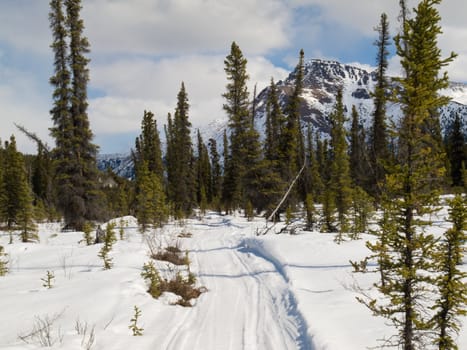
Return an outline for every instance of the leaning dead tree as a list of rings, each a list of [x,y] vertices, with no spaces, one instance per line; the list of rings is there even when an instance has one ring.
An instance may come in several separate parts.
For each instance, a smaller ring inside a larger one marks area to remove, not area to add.
[[[24,134],[31,140],[34,142],[47,153],[50,153],[50,150],[47,144],[42,141],[37,134],[28,130],[23,126],[15,123],[16,128]]]
[[[258,230],[257,235],[264,235],[268,233],[276,224],[275,220],[272,225],[268,227],[268,223],[272,221],[275,216],[280,208],[286,200],[295,184],[300,177],[306,167],[306,162],[304,162],[302,167],[293,180],[282,198],[279,203],[266,220],[266,225],[264,229],[260,230]]]

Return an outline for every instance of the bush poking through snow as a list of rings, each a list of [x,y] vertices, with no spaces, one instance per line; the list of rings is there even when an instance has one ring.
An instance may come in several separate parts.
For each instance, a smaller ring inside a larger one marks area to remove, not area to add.
[[[35,318],[33,329],[29,333],[22,335],[17,336],[19,339],[27,344],[35,343],[43,347],[50,347],[54,346],[57,342],[62,343],[63,337],[59,328],[55,333],[53,326],[54,322],[62,316],[64,311],[60,313],[55,315],[51,318],[47,315],[43,317],[37,316]]]
[[[165,279],[161,278],[159,273],[156,268],[153,261],[144,264],[141,275],[149,284],[148,292],[152,297],[158,299],[163,292],[171,292],[181,297],[176,304],[183,306],[191,306],[191,300],[199,297],[206,289],[202,287],[198,288],[194,287],[196,280],[194,274],[190,272],[189,267],[187,277],[184,277],[179,270],[171,279]]]
[[[158,237],[154,234],[150,235],[146,235],[145,238],[149,251],[149,256],[155,260],[166,261],[178,266],[183,265],[189,265],[188,255],[187,251],[184,254],[180,248],[180,242],[177,240],[173,242],[167,242],[163,243],[161,238]]]
[[[171,263],[175,265],[187,265],[189,264],[188,253],[186,252],[184,253],[179,249],[178,244],[174,246],[169,246],[164,249],[159,251],[152,255],[150,257],[156,260],[166,261]]]
[[[53,281],[55,277],[53,271],[47,271],[46,277],[41,279],[44,283],[43,282],[43,287],[50,289],[53,287]]]
[[[131,323],[129,327],[128,328],[132,330],[133,336],[141,336],[143,335],[143,331],[144,329],[138,326],[138,320],[141,315],[141,310],[136,306],[134,306],[134,315],[132,319],[130,321]]]
[[[95,342],[95,325],[91,326],[90,328],[87,322],[82,323],[79,319],[77,319],[75,325],[75,329],[78,335],[81,335],[81,346],[86,350],[91,350],[91,349]]]

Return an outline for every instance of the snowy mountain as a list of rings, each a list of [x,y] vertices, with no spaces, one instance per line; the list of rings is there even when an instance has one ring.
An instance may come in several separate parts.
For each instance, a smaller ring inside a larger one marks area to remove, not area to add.
[[[133,161],[130,152],[126,154],[99,154],[97,158],[97,165],[99,170],[104,171],[109,168],[116,174],[122,177],[129,179],[133,179],[135,175]]]
[[[316,129],[325,134],[329,133],[330,129],[328,117],[335,104],[335,97],[339,88],[343,88],[343,100],[346,111],[350,114],[352,104],[356,106],[363,124],[367,128],[371,125],[373,106],[371,94],[374,89],[376,77],[376,73],[353,65],[343,64],[338,62],[318,59],[312,59],[304,64],[304,90],[302,95],[303,101],[301,107],[301,113],[303,125],[310,123]],[[441,108],[440,120],[443,133],[449,130],[454,118],[457,112],[467,121],[467,84],[459,83],[451,83],[448,89],[441,92],[452,99],[449,104]],[[135,175],[130,155],[126,154],[99,156],[98,163],[99,169],[104,170],[108,167],[112,168],[118,175],[130,178]],[[223,131],[227,125],[227,118],[214,120],[202,133],[203,138],[206,142],[210,138],[217,139],[218,147],[222,147],[222,139]],[[284,109],[293,90],[296,73],[294,70],[285,80],[277,83],[280,101]],[[261,134],[264,129],[266,103],[269,87],[260,92],[257,98],[257,106],[256,125]],[[400,106],[396,103],[389,103],[387,107],[388,117],[396,122],[401,118]],[[467,123],[464,122],[464,131],[467,136]]]
[[[316,129],[324,133],[329,133],[330,124],[327,119],[335,104],[335,97],[339,88],[343,88],[343,100],[346,111],[350,113],[352,105],[356,106],[363,124],[367,127],[371,124],[371,115],[373,111],[373,101],[371,97],[376,81],[376,75],[374,71],[368,71],[360,67],[327,60],[314,59],[304,63],[304,81],[303,102],[301,106],[302,120],[304,124],[310,123]],[[457,112],[467,120],[467,84],[457,83],[451,83],[449,88],[445,89],[442,93],[452,98],[451,102],[440,110],[440,119],[443,132],[448,131]],[[294,70],[285,80],[277,83],[281,104],[284,108],[292,91],[295,80],[296,73]],[[258,108],[257,118],[259,127],[264,124],[266,103],[269,88],[265,88],[258,96],[257,102]],[[388,118],[397,122],[401,116],[400,106],[396,103],[389,103],[387,107]],[[467,135],[467,125],[465,131]]]

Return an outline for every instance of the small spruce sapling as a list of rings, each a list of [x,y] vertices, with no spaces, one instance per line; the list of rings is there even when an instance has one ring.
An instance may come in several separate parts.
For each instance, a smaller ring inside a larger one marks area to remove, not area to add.
[[[4,247],[2,246],[0,246],[0,276],[4,276],[8,271],[8,270],[7,266],[8,262],[6,259],[7,254],[4,251]]]
[[[112,260],[112,258],[108,256],[108,255],[112,249],[113,244],[116,242],[116,239],[114,231],[115,225],[114,223],[108,223],[106,229],[106,231],[104,239],[104,244],[100,251],[99,252],[98,256],[103,259],[104,265],[104,269],[111,269],[113,265]]]
[[[445,234],[445,238],[439,246],[435,254],[435,265],[440,273],[437,277],[435,283],[438,289],[439,297],[432,309],[437,310],[433,320],[433,328],[438,332],[434,342],[440,350],[457,349],[456,338],[462,325],[461,317],[467,315],[467,286],[464,281],[467,276],[458,266],[462,263],[464,255],[464,244],[467,237],[466,233],[467,225],[467,210],[465,199],[458,195],[450,201],[450,220],[454,225]]]
[[[306,196],[305,204],[306,214],[306,229],[310,231],[312,230],[315,222],[315,211],[316,211],[312,194],[310,193],[309,192]]]
[[[290,225],[292,222],[292,221],[294,218],[293,212],[291,206],[288,206],[286,210],[285,216],[285,221],[286,225]]]
[[[141,317],[141,310],[136,306],[134,306],[134,315],[132,319],[130,321],[131,323],[129,327],[128,327],[131,331],[132,329],[133,336],[142,336],[143,334],[144,329],[138,326],[138,323],[137,325],[140,315]]]
[[[148,292],[153,298],[157,298],[162,294],[161,287],[161,279],[159,274],[152,260],[149,262],[144,264],[143,267],[143,271],[141,272],[141,276],[150,283],[149,284]]]
[[[53,272],[48,270],[45,278],[41,278],[41,279],[44,283],[43,282],[43,287],[50,289],[53,287],[53,281],[55,278],[55,276]]]
[[[92,225],[88,222],[86,222],[83,226],[83,232],[84,240],[88,246],[93,244],[94,239],[93,238],[91,234],[92,230]]]
[[[120,240],[124,240],[124,229],[127,225],[127,222],[121,218],[119,222],[119,232]]]

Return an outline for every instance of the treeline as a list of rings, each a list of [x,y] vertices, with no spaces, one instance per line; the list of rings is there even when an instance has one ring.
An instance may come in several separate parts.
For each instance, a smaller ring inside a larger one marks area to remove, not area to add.
[[[379,209],[380,213],[375,242],[368,245],[381,277],[375,286],[381,298],[361,300],[376,314],[387,318],[399,332],[384,344],[410,350],[418,349],[429,340],[440,349],[456,349],[454,335],[459,328],[458,316],[465,314],[466,295],[465,276],[456,266],[462,261],[466,221],[465,195],[459,195],[452,201],[450,217],[454,224],[442,243],[422,228],[430,225],[430,216],[438,207],[441,193],[466,193],[466,142],[461,119],[457,116],[448,134],[441,137],[438,109],[449,100],[439,92],[448,86],[448,76],[442,70],[456,57],[454,53],[443,59],[436,40],[441,32],[439,13],[436,8],[442,0],[421,0],[410,17],[405,1],[401,0],[401,27],[394,41],[403,71],[396,84],[389,84],[387,74],[390,41],[388,17],[383,14],[378,25],[376,89],[373,93],[374,107],[371,127],[366,131],[362,126],[356,108],[352,108],[350,131],[344,127],[347,117],[343,102],[343,91],[337,91],[335,107],[328,117],[331,133],[325,138],[303,123],[299,116],[304,74],[304,54],[302,50],[294,73],[295,83],[282,110],[276,83],[272,79],[268,92],[263,139],[257,129],[255,97],[251,98],[248,88],[247,61],[238,45],[234,41],[223,63],[227,81],[223,108],[228,117],[228,126],[224,132],[221,146],[214,139],[204,140],[198,130],[194,143],[192,126],[189,120],[189,100],[185,85],[181,84],[174,113],[168,115],[164,127],[166,148],[162,150],[158,124],[152,112],[145,111],[132,155],[136,171],[135,181],[120,178],[110,172],[98,172],[96,165],[97,146],[93,144],[87,113],[87,95],[89,42],[83,35],[80,0],[50,0],[50,26],[53,34],[54,74],[49,81],[54,88],[51,131],[56,146],[51,150],[29,133],[39,146],[37,156],[24,156],[17,150],[14,136],[0,147],[0,220],[9,232],[18,231],[24,243],[37,239],[35,222],[40,219],[64,218],[64,228],[82,230],[88,223],[129,214],[135,215],[143,230],[153,226],[161,226],[171,217],[178,219],[190,217],[196,208],[202,213],[208,209],[229,213],[239,210],[247,216],[262,215],[278,221],[284,212],[289,221],[295,211],[304,216],[308,228],[337,233],[337,240],[342,241],[349,232],[352,239],[366,230],[370,211]],[[398,126],[387,120],[386,106],[388,102],[400,103],[403,116]],[[437,303],[428,311],[425,294],[439,296]]]
[[[132,153],[136,174],[134,182],[121,178],[110,172],[98,172],[96,166],[97,146],[93,144],[87,113],[87,95],[89,42],[83,35],[84,24],[80,16],[81,5],[79,0],[51,0],[50,25],[53,37],[54,74],[49,81],[54,88],[51,133],[55,140],[55,147],[50,149],[32,135],[38,146],[38,154],[16,162],[23,164],[25,175],[15,177],[16,182],[25,179],[30,200],[12,200],[1,207],[24,207],[23,202],[31,203],[36,218],[64,218],[65,228],[82,229],[86,222],[130,214],[137,216],[144,229],[151,225],[162,225],[171,216],[177,218],[189,217],[198,208],[203,212],[208,209],[226,213],[241,209],[249,218],[259,214],[269,217],[289,189],[287,197],[272,220],[280,220],[280,214],[301,211],[306,218],[307,227],[329,232],[364,232],[370,211],[382,207],[384,197],[388,195],[387,182],[388,176],[404,168],[407,152],[414,149],[413,140],[408,141],[410,128],[420,128],[418,140],[423,140],[424,149],[415,149],[426,158],[431,153],[436,159],[428,173],[432,175],[430,185],[442,192],[465,192],[466,139],[462,132],[462,120],[457,116],[450,130],[442,139],[437,108],[448,101],[437,94],[447,83],[447,78],[433,80],[453,56],[437,64],[427,63],[426,71],[411,72],[412,67],[422,65],[420,57],[403,57],[412,54],[408,41],[416,39],[403,36],[404,27],[396,40],[405,71],[395,86],[386,75],[390,42],[388,17],[383,13],[377,28],[378,36],[376,43],[377,82],[373,95],[374,109],[371,127],[365,131],[355,106],[348,117],[343,104],[342,90],[338,90],[334,110],[329,114],[330,136],[325,137],[301,120],[300,109],[304,72],[304,53],[302,49],[294,72],[295,82],[283,109],[275,81],[271,79],[266,102],[263,138],[256,128],[256,98],[247,89],[248,80],[247,61],[238,45],[234,42],[224,62],[227,83],[225,91],[223,108],[228,117],[228,125],[219,144],[215,139],[203,140],[200,131],[193,130],[189,118],[189,100],[185,85],[181,85],[173,115],[169,113],[163,127],[159,127],[153,113],[145,110],[141,124],[141,134],[137,137]],[[386,115],[387,102],[401,103],[405,116],[399,125],[392,125]],[[406,106],[407,91],[427,90],[428,105]],[[2,176],[3,202],[14,192],[8,175]],[[19,221],[13,209],[8,214],[2,213],[1,218],[10,229]],[[416,108],[416,125],[407,120],[408,108]],[[15,145],[13,138],[2,148],[5,156]],[[162,150],[159,129],[165,133],[166,147]],[[421,87],[411,87],[411,78],[420,81]],[[4,155],[4,169],[14,169]],[[435,46],[436,38],[432,35],[428,43]],[[348,131],[344,125],[350,117],[351,127]],[[295,186],[288,188],[299,173]]]

